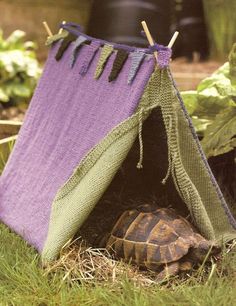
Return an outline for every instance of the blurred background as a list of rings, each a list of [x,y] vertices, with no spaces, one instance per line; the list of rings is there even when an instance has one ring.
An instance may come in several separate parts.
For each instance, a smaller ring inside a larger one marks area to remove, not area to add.
[[[179,59],[173,62],[172,67],[180,89],[194,89],[200,80],[214,71],[219,64],[225,61],[232,46],[236,39],[236,19],[234,15],[236,8],[236,1],[230,0],[56,0],[43,1],[39,0],[0,0],[0,27],[3,31],[3,35],[6,39],[16,28],[26,33],[25,39],[34,42],[38,61],[43,64],[47,56],[48,50],[45,46],[46,33],[42,25],[42,21],[47,21],[53,33],[57,33],[59,24],[64,20],[75,22],[83,26],[85,32],[90,35],[110,41],[139,46],[147,46],[146,38],[140,35],[141,29],[140,22],[145,19],[154,38],[160,44],[167,44],[176,29],[180,34],[174,46],[173,57]],[[199,62],[209,60],[203,65]],[[194,65],[188,64],[193,61]]]
[[[91,35],[113,41],[140,46],[143,46],[147,44],[146,40],[140,34],[140,21],[146,20],[154,37],[158,43],[167,44],[174,30],[178,29],[181,34],[175,46],[175,56],[186,56],[191,60],[193,56],[193,52],[197,52],[201,59],[206,59],[209,54],[214,58],[224,60],[236,38],[235,30],[236,26],[234,15],[236,7],[236,1],[232,0],[93,0],[50,0],[46,1],[38,0],[0,0],[0,7],[1,16],[0,21],[0,26],[4,31],[4,35],[8,35],[17,28],[27,33],[27,39],[36,41],[39,47],[38,54],[40,60],[45,59],[47,51],[44,45],[45,37],[45,33],[42,27],[42,21],[47,20],[53,32],[57,31],[59,23],[63,20],[72,21],[81,24],[87,33]]]
[[[64,20],[71,21],[81,24],[86,30],[89,21],[92,3],[92,0],[49,0],[45,1],[41,0],[0,0],[0,28],[4,30],[4,34],[6,37],[15,30],[18,29],[25,31],[27,39],[37,42],[38,47],[37,54],[40,61],[45,60],[48,51],[45,45],[46,34],[41,22],[45,20],[47,21],[53,33],[57,32],[59,24]]]

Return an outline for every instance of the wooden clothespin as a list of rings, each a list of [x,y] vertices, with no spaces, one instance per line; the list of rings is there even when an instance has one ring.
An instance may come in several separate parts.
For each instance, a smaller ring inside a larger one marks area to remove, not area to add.
[[[63,28],[60,28],[59,32],[57,33],[60,34],[63,32]],[[66,24],[66,21],[63,21],[62,23],[63,25]]]
[[[168,45],[168,48],[172,48],[179,34],[178,30],[177,32],[176,30],[172,37]]]
[[[48,37],[52,37],[53,35],[53,34],[49,26],[48,27],[48,23],[45,21],[44,20],[43,24],[48,35]]]
[[[151,35],[147,25],[145,21],[142,21],[141,23],[143,27],[145,33],[148,41],[151,46],[155,45],[154,44],[154,41]],[[170,48],[172,48],[179,34],[179,33],[177,30],[173,35],[167,47]],[[158,54],[156,50],[154,53],[154,55],[156,59],[156,62],[158,58]]]
[[[154,41],[151,35],[147,25],[145,21],[142,21],[141,23],[145,33],[148,41],[151,47],[152,46],[154,45]],[[157,62],[158,60],[158,54],[156,50],[154,53],[154,55],[156,59]]]

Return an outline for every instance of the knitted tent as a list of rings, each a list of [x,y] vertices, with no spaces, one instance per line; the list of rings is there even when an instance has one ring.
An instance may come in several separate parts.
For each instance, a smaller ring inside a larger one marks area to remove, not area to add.
[[[236,222],[226,203],[209,167],[191,122],[171,75],[168,65],[172,50],[156,44],[152,49],[135,48],[111,43],[89,37],[82,33],[75,24],[65,24],[63,33],[50,38],[47,42],[51,47],[45,69],[31,102],[23,127],[0,180],[0,220],[20,235],[41,253],[44,260],[51,260],[57,257],[64,244],[85,224],[110,188],[118,181],[123,185],[126,179],[126,192],[135,178],[139,183],[130,188],[138,192],[143,190],[143,195],[153,192],[158,196],[165,193],[173,205],[186,206],[195,224],[204,237],[209,239],[228,240],[236,237]],[[119,178],[124,166],[127,174],[126,178]],[[158,66],[153,56],[153,51],[158,51]],[[134,152],[134,159],[126,166],[131,152]],[[152,129],[146,129],[147,122],[152,122]],[[147,145],[148,139],[152,139],[151,147]]]

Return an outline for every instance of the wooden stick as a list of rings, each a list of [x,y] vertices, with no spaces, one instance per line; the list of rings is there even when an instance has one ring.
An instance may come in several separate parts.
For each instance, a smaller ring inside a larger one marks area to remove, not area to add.
[[[4,138],[8,137],[12,135],[16,135],[19,131],[21,127],[22,123],[23,122],[19,122],[8,120],[0,120],[0,140]],[[1,149],[0,151],[1,153]]]
[[[145,33],[148,41],[151,46],[155,45],[154,44],[154,41],[151,35],[147,25],[145,21],[142,21],[141,23]],[[158,54],[156,50],[154,53],[154,55],[156,59],[157,62],[158,60]]]
[[[60,28],[59,32],[57,33],[60,34],[63,32],[63,28]],[[66,21],[63,21],[62,23],[63,25],[66,24]]]
[[[1,139],[0,140],[0,145],[3,145],[16,140],[18,137],[18,135],[14,135],[9,137]]]
[[[50,38],[51,36],[52,38],[53,34],[48,25],[46,21],[44,21],[43,24],[47,33]]]
[[[20,126],[24,123],[20,121],[6,120],[0,120],[0,128],[2,128],[2,126]]]
[[[168,48],[172,48],[179,34],[178,30],[177,32],[176,30],[172,37],[168,45]]]

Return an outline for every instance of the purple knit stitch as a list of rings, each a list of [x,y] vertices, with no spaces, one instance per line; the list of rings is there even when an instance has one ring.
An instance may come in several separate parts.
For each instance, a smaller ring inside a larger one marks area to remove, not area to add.
[[[152,53],[156,51],[158,52],[158,64],[161,69],[165,68],[169,65],[170,59],[172,55],[172,49],[169,48],[155,43],[154,45],[149,47],[149,49]]]
[[[172,53],[172,50],[170,49],[166,49],[168,50],[160,50],[158,53],[158,64],[161,69],[166,68],[169,64]]]
[[[129,57],[118,78],[112,83],[107,82],[111,70],[115,55],[111,56],[99,80],[93,78],[100,52],[96,54],[86,75],[82,76],[79,73],[87,55],[88,45],[82,46],[73,69],[70,69],[69,64],[73,46],[69,46],[62,59],[58,63],[54,58],[60,44],[56,43],[51,50],[44,71],[29,108],[26,118],[11,156],[0,179],[0,220],[22,236],[33,246],[42,251],[47,234],[52,202],[58,190],[68,179],[72,174],[75,168],[88,151],[96,145],[115,126],[132,115],[138,104],[155,65],[153,58],[146,60],[145,65],[141,66],[139,72],[130,86],[127,82],[131,61]]]
[[[81,67],[79,74],[84,75],[86,74],[89,67],[96,53],[100,46],[100,43],[96,41],[92,41],[88,48],[87,55],[86,55]]]

